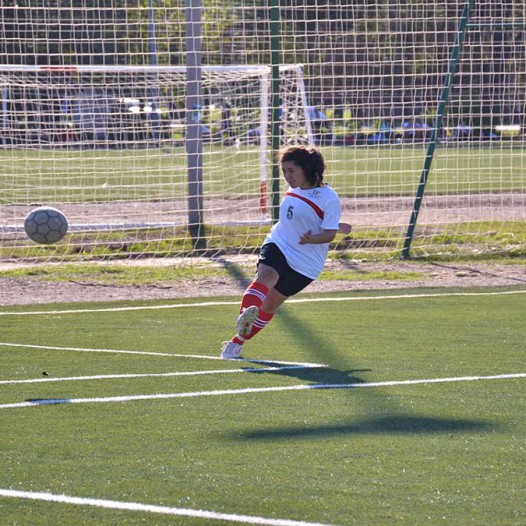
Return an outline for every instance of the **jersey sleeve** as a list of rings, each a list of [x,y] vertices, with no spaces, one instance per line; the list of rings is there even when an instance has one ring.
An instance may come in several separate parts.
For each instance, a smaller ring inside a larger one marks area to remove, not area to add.
[[[341,217],[341,203],[336,193],[333,198],[329,200],[326,207],[324,211],[324,216],[323,220],[321,224],[321,228],[325,230],[338,230]]]

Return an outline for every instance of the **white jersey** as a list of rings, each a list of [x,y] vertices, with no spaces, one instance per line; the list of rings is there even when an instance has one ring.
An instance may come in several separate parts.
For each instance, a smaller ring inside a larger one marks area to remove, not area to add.
[[[322,271],[327,257],[329,243],[319,244],[299,244],[300,236],[310,230],[314,234],[318,234],[325,230],[338,230],[341,213],[341,204],[337,193],[328,185],[304,190],[298,188],[288,188],[280,207],[279,221],[271,229],[264,243],[275,243],[284,255],[289,265],[292,269],[309,278],[316,279]]]

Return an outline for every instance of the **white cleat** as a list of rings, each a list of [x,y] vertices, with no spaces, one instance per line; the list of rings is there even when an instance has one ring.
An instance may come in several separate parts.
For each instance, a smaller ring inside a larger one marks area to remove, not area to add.
[[[242,350],[242,345],[236,343],[232,341],[224,343],[221,354],[221,358],[226,359],[236,359],[240,358],[241,348]]]
[[[237,331],[240,336],[248,336],[250,333],[254,322],[257,318],[259,314],[259,308],[255,306],[251,306],[244,309],[239,316],[237,320]]]

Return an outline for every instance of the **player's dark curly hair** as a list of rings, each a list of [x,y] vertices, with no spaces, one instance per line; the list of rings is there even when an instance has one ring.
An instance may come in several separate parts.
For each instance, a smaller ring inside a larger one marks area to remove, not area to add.
[[[278,151],[278,162],[293,162],[302,168],[308,181],[311,186],[321,186],[323,183],[323,175],[326,168],[325,160],[320,152],[314,146],[296,145],[287,145]]]

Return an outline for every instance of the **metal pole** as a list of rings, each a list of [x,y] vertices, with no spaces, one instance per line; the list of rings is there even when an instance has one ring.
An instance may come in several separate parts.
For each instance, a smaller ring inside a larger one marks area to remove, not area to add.
[[[148,31],[149,35],[149,43],[150,65],[155,66],[157,65],[156,56],[155,27],[155,14],[153,4],[153,0],[149,0],[149,27]]]
[[[281,49],[279,0],[269,0],[270,46],[271,44],[271,96],[272,118],[271,134],[272,136],[271,147],[273,160],[272,161],[271,195],[272,217],[273,222],[277,222],[279,218],[280,188],[280,171],[279,166],[275,161],[275,156],[281,145],[281,129],[280,100],[280,75]]]
[[[152,100],[151,105],[152,110],[150,114],[150,118],[152,122],[153,139],[160,145],[160,138],[159,122],[160,116],[158,112],[159,105],[158,102],[158,77],[156,73],[151,73],[150,76],[151,85],[150,92]],[[153,0],[149,0],[149,24],[148,28],[149,38],[149,50],[150,66],[157,66],[155,31],[155,14],[153,4]]]
[[[260,212],[265,215],[267,211],[267,190],[268,168],[268,147],[269,93],[269,81],[270,77],[268,73],[264,73],[261,78],[260,82],[261,90],[260,106],[261,110],[260,119],[260,135],[259,148],[260,170]]]
[[[187,121],[186,138],[186,146],[188,173],[188,211],[189,231],[194,249],[206,249],[206,243],[203,219],[203,177],[201,124],[200,120],[201,110],[201,25],[202,4],[201,0],[186,0],[186,49],[187,83],[186,108]]]
[[[461,49],[463,44],[467,26],[474,0],[467,0],[464,6],[450,59],[448,71],[445,77],[441,98],[437,110],[436,117],[426,155],[408,227],[404,243],[402,259],[409,259],[410,255],[410,248],[418,218],[419,212],[422,202],[440,130],[442,129],[443,121],[446,105],[448,101],[450,89],[456,73]]]
[[[8,116],[9,102],[9,87],[7,83],[3,85],[2,106],[2,142],[5,146],[7,143]]]
[[[296,66],[296,71],[298,82],[298,88],[300,93],[304,116],[306,126],[307,137],[309,146],[315,144],[310,117],[306,92],[305,84],[303,76],[303,69],[301,65]]]

